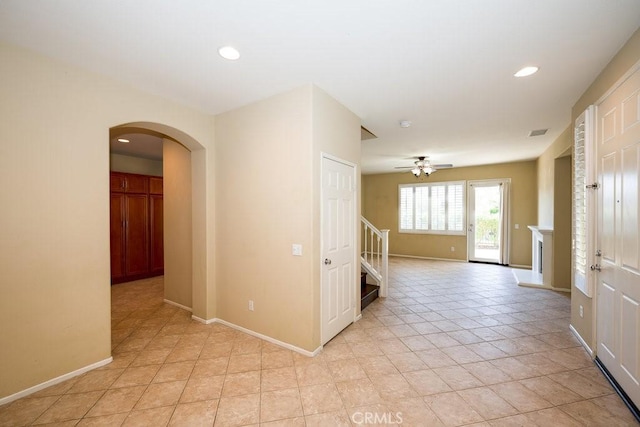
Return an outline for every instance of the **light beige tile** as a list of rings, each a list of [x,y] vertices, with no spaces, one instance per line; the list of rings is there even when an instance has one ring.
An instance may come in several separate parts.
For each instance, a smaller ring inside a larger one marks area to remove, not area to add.
[[[181,381],[174,381],[170,382],[154,383],[148,386],[146,390],[134,408],[135,410],[147,409],[164,406],[175,406],[178,402],[186,384],[186,380]]]
[[[130,386],[146,385],[152,382],[154,377],[162,365],[150,365],[148,366],[126,368],[124,372],[120,376],[111,386],[113,388],[132,387]]]
[[[337,388],[334,383],[327,383],[300,387],[300,392],[303,409],[305,415],[315,414],[325,412],[332,412],[342,410],[343,406],[341,398]]]
[[[454,390],[460,390],[482,386],[484,384],[463,367],[461,366],[448,366],[450,367],[435,368],[433,371],[446,383]]]
[[[262,369],[270,369],[290,367],[294,367],[292,353],[290,350],[278,350],[267,352],[263,348],[262,357]]]
[[[127,411],[125,413],[121,413],[89,418],[84,418],[78,422],[77,427],[120,427],[128,415]]]
[[[5,426],[21,426],[31,424],[58,400],[60,396],[56,395],[54,396],[32,397],[23,398],[6,405],[0,406],[0,425]]]
[[[229,357],[231,354],[233,343],[231,342],[213,342],[207,341],[203,347],[199,355],[199,359],[208,359],[222,357]]]
[[[213,425],[216,415],[218,404],[218,400],[205,400],[196,402],[178,404],[175,409],[169,423],[169,426],[174,427],[209,427]]]
[[[596,426],[604,426],[625,425],[619,422],[614,415],[606,409],[588,400],[585,400],[556,407],[575,419],[583,425]]]
[[[429,367],[413,352],[390,354],[387,357],[388,359],[394,366],[399,372],[407,372],[427,369]],[[394,373],[392,372],[387,372],[375,371],[378,373]],[[367,366],[363,364],[364,369],[367,370]]]
[[[347,409],[359,406],[382,403],[382,399],[369,379],[366,378],[360,379],[335,383],[341,396],[343,403]]]
[[[184,380],[189,378],[193,370],[195,365],[195,361],[184,361],[186,362],[169,363],[162,365],[153,379],[154,383],[175,381]]]
[[[104,394],[91,409],[87,414],[88,417],[94,417],[131,411],[146,389],[146,386],[135,386],[133,387],[126,387],[107,390]]]
[[[70,420],[76,420],[82,418],[93,406],[103,394],[103,391],[94,391],[83,393],[63,395],[52,405],[36,420],[35,424],[43,424],[60,422]]]
[[[134,367],[141,366],[162,364],[166,359],[173,349],[171,347],[159,348],[151,348],[150,349],[148,345],[143,351],[139,353],[138,357],[132,362],[130,366]]]
[[[512,378],[502,371],[487,361],[482,362],[464,364],[464,368],[486,385],[490,385],[505,382],[512,381]]]
[[[457,392],[472,408],[486,420],[501,418],[518,414],[517,410],[488,387],[480,387],[476,388],[463,390]]]
[[[222,397],[219,402],[214,426],[219,427],[230,427],[260,423],[260,393],[247,395],[228,397]]]
[[[357,359],[359,364],[368,376],[373,375],[388,374],[397,373],[399,372],[387,356],[382,355],[378,356],[358,357]]]
[[[191,374],[191,378],[197,378],[213,376],[226,374],[229,362],[229,357],[219,357],[215,358],[205,359],[200,359],[196,362],[193,370]]]
[[[418,393],[416,391],[407,381],[403,375],[399,373],[394,374],[376,375],[369,376],[371,381],[381,397],[385,401],[399,401],[403,399],[418,397]]]
[[[446,426],[459,426],[483,421],[483,417],[477,412],[463,399],[455,392],[437,394],[424,397],[424,400],[433,411]]]
[[[534,423],[538,426],[571,427],[581,427],[584,425],[558,408],[543,409],[545,410],[536,411],[525,414],[526,418]]]
[[[259,351],[258,353],[234,354],[229,358],[229,362],[227,370],[228,373],[233,373],[253,371],[261,369],[261,354]]]
[[[260,414],[260,421],[265,422],[285,419],[303,416],[303,412],[301,398],[298,388],[285,389],[265,392],[261,393]]]
[[[575,402],[582,399],[582,397],[563,386],[559,383],[547,377],[537,377],[521,380],[520,383],[527,388],[556,406],[569,403]]]
[[[405,398],[392,401],[387,404],[389,411],[387,418],[387,422],[395,422],[399,425],[439,427],[445,425],[431,408],[420,398]]]
[[[220,398],[225,378],[224,374],[219,376],[203,377],[190,378],[187,383],[183,392],[180,398],[180,403],[187,403],[199,401],[212,401]]]
[[[352,427],[349,416],[345,410],[337,411],[328,412],[305,416],[306,427],[325,427],[329,426],[338,427]]]
[[[298,383],[295,368],[291,367],[283,367],[285,368],[267,369],[261,371],[261,391],[263,392],[298,387]]]
[[[451,387],[444,382],[433,370],[422,370],[420,371],[403,372],[403,375],[408,382],[420,396],[424,396],[446,392],[451,391]]]
[[[597,380],[593,380],[572,372],[562,372],[564,373],[553,374],[548,376],[549,378],[574,392],[575,393],[586,399],[607,395],[612,393],[612,390],[610,386],[602,386]]]
[[[130,412],[122,425],[124,427],[131,427],[138,426],[142,427],[151,426],[163,426],[167,425],[174,410],[174,407],[160,407],[150,409],[138,410]]]
[[[222,394],[223,397],[235,396],[260,393],[261,371],[251,371],[249,372],[245,372],[229,374],[226,375],[223,387]]]
[[[490,388],[497,394],[521,412],[527,412],[549,408],[553,406],[551,403],[526,387],[518,382],[508,382],[494,385],[493,384]]]
[[[317,362],[315,363],[307,363],[296,366],[296,373],[299,386],[302,386],[318,384],[329,383],[334,382],[329,369],[326,364],[321,362]]]
[[[367,375],[360,365],[357,359],[345,359],[341,360],[330,361],[327,365],[335,382],[366,378]]]

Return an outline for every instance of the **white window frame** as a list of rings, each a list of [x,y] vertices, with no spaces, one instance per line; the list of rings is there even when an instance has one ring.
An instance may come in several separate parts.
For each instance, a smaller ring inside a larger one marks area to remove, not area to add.
[[[466,236],[466,206],[467,202],[466,193],[466,181],[447,181],[445,182],[419,183],[411,184],[398,184],[398,232],[409,234],[428,234],[449,235]],[[415,209],[416,201],[413,196],[412,205],[412,229],[402,228],[402,188],[412,188],[415,196],[415,188],[421,187],[425,187],[429,188],[428,204],[427,210],[430,211],[431,207],[431,187],[442,187],[445,186],[445,230],[432,230],[431,227],[432,222],[430,212],[428,218],[428,229],[415,229],[416,215]],[[462,221],[460,230],[449,230],[449,211],[448,188],[453,185],[460,186],[462,191]]]

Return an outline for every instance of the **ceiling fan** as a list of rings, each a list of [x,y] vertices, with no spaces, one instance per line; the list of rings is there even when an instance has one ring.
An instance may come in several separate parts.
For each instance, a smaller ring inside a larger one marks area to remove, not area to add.
[[[423,172],[425,176],[427,176],[440,169],[450,168],[454,166],[451,164],[431,164],[427,156],[419,156],[415,162],[414,161],[414,166],[396,167],[396,169],[410,169],[411,173],[417,177],[419,177]]]

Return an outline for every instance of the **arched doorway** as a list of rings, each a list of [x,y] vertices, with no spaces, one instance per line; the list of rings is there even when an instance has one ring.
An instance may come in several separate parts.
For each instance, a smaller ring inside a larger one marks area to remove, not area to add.
[[[110,128],[110,138],[116,138],[120,135],[140,133],[155,136],[162,144],[163,158],[165,153],[169,153],[171,166],[163,165],[165,184],[164,204],[165,208],[164,222],[165,236],[165,301],[190,310],[196,315],[206,312],[206,302],[195,306],[193,301],[198,301],[197,295],[206,294],[206,268],[204,264],[206,247],[203,233],[193,231],[205,229],[205,204],[200,202],[204,197],[205,180],[204,155],[204,147],[192,137],[177,129],[166,125],[149,122],[130,122]],[[171,184],[166,186],[166,179]]]

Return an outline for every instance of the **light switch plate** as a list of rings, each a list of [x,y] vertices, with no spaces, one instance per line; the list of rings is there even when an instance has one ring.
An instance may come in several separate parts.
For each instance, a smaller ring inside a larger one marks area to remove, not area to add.
[[[292,247],[292,255],[297,256],[302,256],[302,245],[300,244],[293,244]]]

